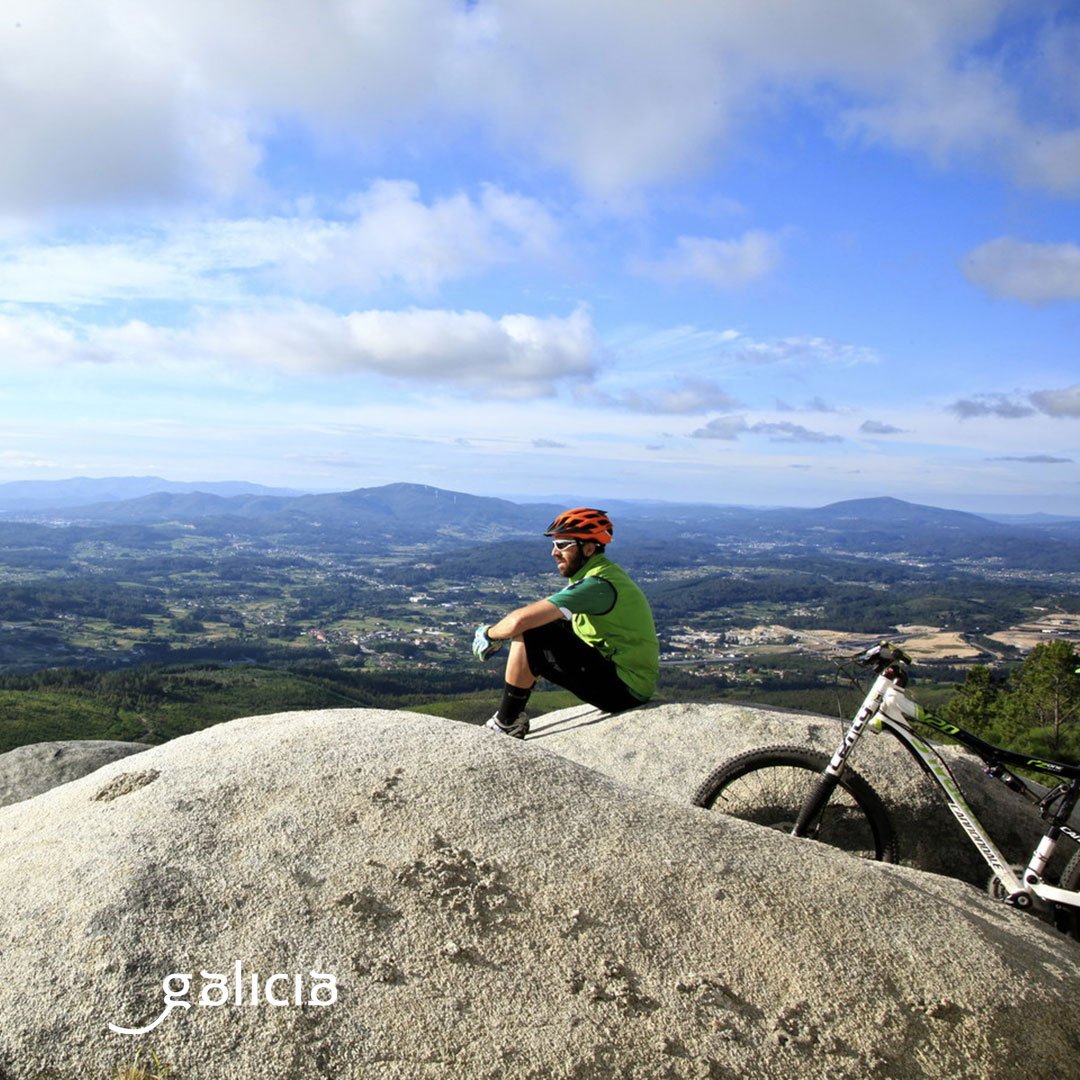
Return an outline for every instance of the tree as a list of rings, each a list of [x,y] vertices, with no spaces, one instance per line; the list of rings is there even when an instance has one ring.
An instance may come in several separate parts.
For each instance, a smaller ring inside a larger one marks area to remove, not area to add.
[[[1080,677],[1076,673],[1080,659],[1072,642],[1058,640],[1038,645],[1006,682],[986,666],[972,668],[961,686],[942,710],[944,718],[999,746],[1022,753],[1065,760],[1080,759]]]
[[[1010,728],[1027,732],[1025,748],[1060,755],[1067,750],[1080,725],[1080,678],[1075,674],[1080,661],[1070,641],[1054,641],[1036,647],[1026,659],[1005,700],[1002,718]]]
[[[963,683],[941,711],[945,719],[990,741],[1004,740],[1007,736],[999,728],[1000,701],[1004,690],[1005,683],[990,667],[981,665],[970,668]]]

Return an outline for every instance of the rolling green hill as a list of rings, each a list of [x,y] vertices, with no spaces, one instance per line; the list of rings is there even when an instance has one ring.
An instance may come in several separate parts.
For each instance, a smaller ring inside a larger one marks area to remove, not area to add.
[[[73,739],[114,739],[157,743],[234,718],[295,710],[367,707],[400,708],[429,704],[443,694],[487,692],[477,697],[476,709],[488,716],[499,685],[495,672],[483,669],[464,675],[435,673],[342,673],[336,669],[266,667],[246,664],[208,665],[156,666],[118,671],[95,671],[84,669],[55,669],[0,679],[0,753],[34,742]]]

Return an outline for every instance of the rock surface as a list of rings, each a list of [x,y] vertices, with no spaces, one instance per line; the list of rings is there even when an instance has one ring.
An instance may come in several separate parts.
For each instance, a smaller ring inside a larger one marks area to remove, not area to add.
[[[73,740],[44,742],[16,748],[0,755],[0,807],[27,799],[92,772],[109,763],[147,749],[146,745],[127,742],[99,740]]]
[[[777,745],[797,745],[832,754],[844,733],[840,721],[809,714],[719,703],[648,706],[612,717],[584,705],[540,716],[528,739],[618,780],[687,804],[703,781],[718,764],[746,751]],[[887,806],[899,840],[901,864],[948,875],[982,887],[989,881],[989,869],[944,803],[939,789],[926,777],[910,754],[890,735],[865,734],[849,762],[869,782]],[[957,747],[938,747],[979,818],[1011,863],[1026,862],[1046,826],[1033,805],[984,775],[979,759]]]
[[[114,1075],[117,1066],[152,1052],[185,1080],[568,1077],[991,1078],[1013,1075],[1036,1047],[1045,1075],[1072,1075],[1080,1042],[1080,1015],[1066,1004],[1080,997],[1080,946],[954,880],[859,860],[627,786],[546,749],[543,738],[519,743],[458,723],[406,713],[342,709],[249,718],[195,733],[0,811],[0,957],[0,1075],[7,1080]],[[168,984],[177,1005],[166,1014],[163,979],[191,975]],[[153,1030],[142,1036],[117,1035],[108,1024]]]

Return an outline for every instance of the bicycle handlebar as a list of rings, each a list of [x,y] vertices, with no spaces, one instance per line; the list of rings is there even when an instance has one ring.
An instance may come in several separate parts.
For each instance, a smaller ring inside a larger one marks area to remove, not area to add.
[[[907,683],[907,668],[913,661],[900,647],[884,641],[855,657],[854,662],[861,666],[873,668],[876,674],[889,674],[889,668],[893,669],[892,673],[901,687]]]

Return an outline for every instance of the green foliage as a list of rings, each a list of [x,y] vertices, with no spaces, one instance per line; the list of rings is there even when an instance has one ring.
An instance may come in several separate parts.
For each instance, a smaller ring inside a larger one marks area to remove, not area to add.
[[[145,727],[134,717],[126,716],[111,703],[87,697],[76,698],[62,692],[34,693],[0,690],[0,753],[25,745],[44,741],[79,739],[101,739],[133,741],[145,734]]]
[[[927,624],[970,632],[999,630],[1023,619],[1025,612],[1043,598],[1040,589],[995,583],[992,588],[979,588],[969,576],[929,575],[874,563],[863,566],[857,560],[778,560],[775,567],[710,573],[653,584],[647,589],[659,622],[676,623],[706,610],[718,613],[719,621],[744,620],[746,605],[762,605],[775,611],[784,624],[793,628],[840,627],[852,632],[891,633],[898,624]]]
[[[1077,754],[1080,749],[1080,680],[1075,673],[1079,660],[1070,641],[1054,641],[1035,648],[1025,661],[1000,709],[1010,730],[1021,733],[1026,741],[1026,748],[1039,755]]]
[[[162,1061],[154,1050],[143,1053],[136,1053],[129,1064],[125,1064],[117,1067],[113,1080],[179,1080],[179,1075],[175,1067]]]
[[[1071,641],[1058,640],[1037,646],[1006,681],[985,667],[973,668],[956,694],[942,710],[945,718],[993,743],[1018,752],[1068,761],[1080,761],[1080,677],[1075,672],[1080,660]]]
[[[496,687],[481,693],[464,694],[441,698],[433,702],[409,706],[409,711],[475,724],[485,723],[499,705],[499,692]],[[547,713],[581,704],[575,696],[565,690],[540,688],[532,693],[527,710],[529,717],[534,719]]]
[[[216,665],[149,666],[113,672],[73,668],[44,670],[0,679],[0,752],[36,742],[75,739],[110,739],[156,743],[238,717],[299,710],[335,708],[407,708],[485,691],[487,715],[502,683],[494,671],[478,667],[461,671],[407,670],[392,672],[371,672],[343,669],[333,664],[321,663],[279,668],[246,664]]]
[[[0,595],[0,620],[22,622],[29,622],[74,614],[92,617],[102,617],[130,625],[130,619],[164,611],[159,591],[120,585],[112,581],[82,577],[72,579],[37,579],[24,584],[7,585]]]
[[[1004,690],[1004,683],[989,666],[980,665],[972,668],[954,696],[949,700],[941,711],[944,718],[953,724],[971,731],[990,741],[998,741],[1004,738],[994,724],[999,699]]]

